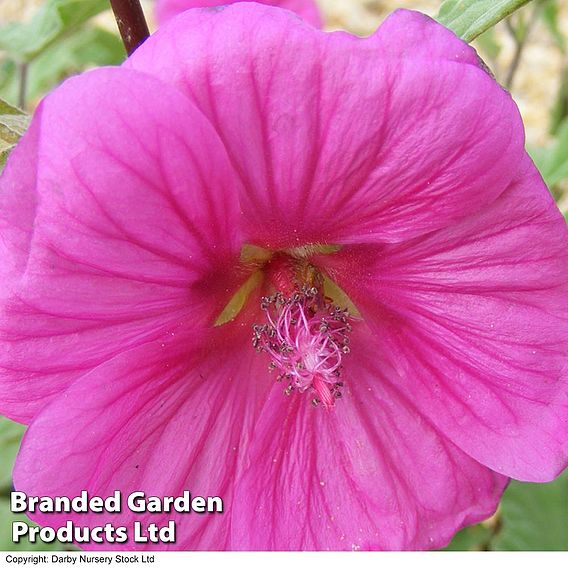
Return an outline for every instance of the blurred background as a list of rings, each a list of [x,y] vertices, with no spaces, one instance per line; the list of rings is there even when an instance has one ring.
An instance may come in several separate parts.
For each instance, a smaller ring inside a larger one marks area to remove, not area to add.
[[[473,44],[499,82],[511,92],[521,111],[526,127],[527,147],[565,216],[568,212],[568,0],[534,0],[512,16],[478,38]],[[119,64],[126,56],[106,0],[0,0],[0,98],[31,113],[42,96],[67,77],[95,66]],[[485,522],[465,529],[458,534],[447,549],[456,550],[568,550],[568,471],[550,484],[511,483],[496,514]],[[343,29],[362,36],[372,34],[388,14],[397,8],[417,9],[433,17],[438,13],[441,2],[435,0],[316,0],[321,9],[328,30]],[[12,521],[20,517],[9,512],[8,501],[13,463],[24,428],[0,417],[0,550],[63,550],[62,545],[14,545],[10,538]],[[152,0],[142,1],[151,29],[155,29]],[[4,152],[9,149],[9,138],[0,136],[0,164]]]

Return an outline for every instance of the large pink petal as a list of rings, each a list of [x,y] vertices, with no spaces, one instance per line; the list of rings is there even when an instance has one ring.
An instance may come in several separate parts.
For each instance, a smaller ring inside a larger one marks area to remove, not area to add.
[[[275,387],[256,425],[250,451],[250,467],[239,484],[233,509],[232,546],[240,549],[313,550],[365,550],[422,549],[443,547],[461,526],[487,518],[494,511],[507,480],[472,459],[441,434],[433,424],[421,414],[411,393],[404,394],[391,385],[391,370],[375,357],[374,340],[369,331],[360,327],[353,336],[353,352],[345,360],[346,385],[344,395],[331,411],[311,406],[308,396],[296,394],[287,400],[280,386]]]
[[[213,8],[248,0],[157,0],[156,5],[156,16],[159,24],[162,25],[172,18],[189,9],[205,7]],[[252,0],[264,4],[271,5],[294,12],[307,22],[317,28],[322,28],[322,21],[320,13],[314,0]]]
[[[408,58],[441,59],[466,63],[478,66],[480,65],[480,59],[475,49],[460,39],[450,30],[440,25],[433,19],[420,12],[402,9],[398,9],[385,19],[378,31],[373,37],[382,50],[392,57]]]
[[[236,334],[223,328],[211,337],[207,350],[191,351],[191,347],[166,339],[135,348],[100,366],[75,382],[36,417],[26,435],[14,471],[15,488],[31,495],[76,496],[86,489],[90,495],[109,496],[119,489],[124,497],[122,513],[31,515],[42,525],[58,527],[70,519],[78,526],[102,526],[109,521],[114,526],[131,526],[134,521],[164,525],[173,518],[177,525],[177,543],[170,545],[146,545],[130,542],[118,548],[187,549],[224,549],[228,547],[234,483],[247,458],[247,449],[254,425],[254,419],[268,385],[265,362],[254,354],[247,334]],[[144,491],[147,496],[179,496],[186,489],[194,496],[220,496],[224,501],[224,512],[220,514],[177,513],[161,514],[134,514],[126,506],[127,495],[135,491]],[[81,545],[87,548],[111,549],[114,545]]]
[[[391,363],[397,374],[392,386],[413,398],[418,409],[464,451],[499,473],[527,481],[551,481],[568,463],[568,303],[568,229],[539,175],[527,157],[524,171],[496,203],[456,226],[400,246],[358,247],[320,260],[350,295],[377,336],[377,357]]]
[[[388,42],[388,34],[402,35],[398,25],[389,25],[374,38],[362,39],[343,33],[322,33],[280,10],[248,2],[219,11],[198,10],[186,12],[159,30],[128,60],[127,65],[153,74],[173,84],[195,102],[216,127],[243,182],[242,204],[244,229],[250,241],[281,247],[324,241],[344,243],[404,240],[449,225],[496,198],[511,181],[523,152],[523,131],[519,113],[509,95],[480,68],[463,62],[468,57],[426,59],[419,49],[415,58],[401,53],[399,40]]]
[[[32,123],[16,148],[12,151],[11,156],[3,171],[0,180],[0,276],[2,283],[0,290],[0,298],[5,297],[23,272],[28,260],[33,232],[33,228],[37,205],[36,179],[37,173],[37,158],[40,129],[40,120],[36,119]]]
[[[16,149],[0,182],[2,198],[0,208],[3,238],[2,273],[8,273],[0,309],[0,410],[13,418],[27,422],[45,402],[76,378],[114,355],[172,329],[181,320],[196,328],[214,322],[243,276],[233,271],[240,248],[238,229],[238,183],[222,145],[209,123],[191,103],[174,89],[149,76],[127,69],[104,69],[68,81],[44,101],[20,147]]]

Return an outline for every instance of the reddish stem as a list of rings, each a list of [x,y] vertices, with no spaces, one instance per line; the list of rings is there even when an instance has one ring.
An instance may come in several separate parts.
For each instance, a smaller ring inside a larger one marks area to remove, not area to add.
[[[150,34],[144,14],[141,6],[139,0],[110,0],[110,1],[120,33],[128,55],[131,55],[138,46],[145,41]]]

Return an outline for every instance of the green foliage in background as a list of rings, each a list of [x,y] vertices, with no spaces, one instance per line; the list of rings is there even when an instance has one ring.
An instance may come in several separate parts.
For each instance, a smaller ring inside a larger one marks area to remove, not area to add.
[[[497,514],[487,522],[469,527],[457,534],[446,550],[454,551],[463,550],[524,551],[568,551],[568,469],[553,482],[544,484],[521,483],[513,480],[505,492]]]
[[[537,551],[541,550],[554,551],[568,550],[568,471],[565,472],[553,482],[545,484],[524,484],[512,481],[506,492],[500,507],[500,529],[491,543],[492,550]]]
[[[118,65],[124,60],[125,52],[121,41],[118,36],[100,28],[92,26],[82,28],[80,32],[71,35],[53,44],[28,64],[27,95],[28,100],[37,101],[47,92],[59,84],[68,77],[92,67],[108,65]],[[0,92],[5,99],[17,101],[20,84],[19,65],[12,59],[6,59],[0,66]]]
[[[0,27],[0,49],[12,55],[19,60],[30,61],[49,46],[77,28],[94,16],[108,8],[108,0],[47,0],[30,21],[23,23],[11,23]]]
[[[545,147],[529,147],[530,154],[541,173],[548,187],[553,190],[562,182],[568,179],[568,119],[565,119],[558,128],[557,136],[549,146]]]
[[[557,1],[546,1],[543,6],[542,15],[543,20],[556,43],[563,53],[566,51],[566,40],[560,30],[558,20],[558,5]]]
[[[4,164],[10,151],[18,141],[27,128],[29,122],[29,118],[24,112],[9,104],[0,98],[0,170]]]
[[[25,100],[36,102],[39,98],[66,78],[94,66],[117,65],[124,60],[125,50],[118,36],[93,25],[91,18],[109,9],[108,0],[47,0],[30,20],[22,23],[10,23],[0,26],[0,96],[14,103],[24,104]]]
[[[11,487],[12,471],[12,467],[16,457],[25,428],[24,426],[4,418],[0,418],[0,454],[1,458],[0,463],[0,496],[5,496]]]

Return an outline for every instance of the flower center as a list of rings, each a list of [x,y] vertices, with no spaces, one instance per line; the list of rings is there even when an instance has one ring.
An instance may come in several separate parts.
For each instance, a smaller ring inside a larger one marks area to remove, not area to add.
[[[253,325],[253,347],[259,352],[266,352],[272,360],[269,366],[270,371],[278,370],[277,380],[286,384],[284,394],[289,395],[296,390],[301,393],[308,391],[313,394],[312,403],[315,407],[321,403],[327,409],[334,407],[335,400],[341,396],[342,357],[349,352],[349,335],[352,329],[348,310],[340,308],[327,298],[315,287],[309,288],[305,286],[288,297],[284,296],[281,292],[262,298],[261,308],[266,314],[267,323]]]
[[[222,326],[234,321],[247,303],[253,291],[263,286],[268,294],[261,299],[261,308],[265,315],[265,321],[254,325],[252,343],[257,352],[268,354],[271,359],[268,371],[278,371],[277,381],[286,383],[284,394],[291,395],[294,391],[312,394],[312,404],[330,409],[342,395],[342,358],[349,353],[349,337],[354,322],[361,318],[361,314],[346,293],[311,261],[317,255],[334,254],[342,248],[336,245],[310,244],[295,248],[272,251],[253,245],[244,245],[241,252],[241,264],[250,275],[229,300],[215,321],[215,326]]]

